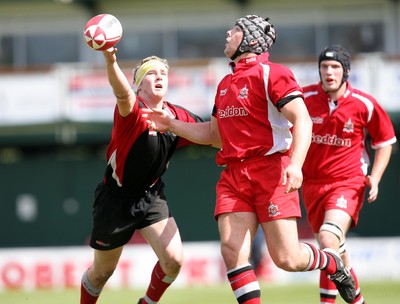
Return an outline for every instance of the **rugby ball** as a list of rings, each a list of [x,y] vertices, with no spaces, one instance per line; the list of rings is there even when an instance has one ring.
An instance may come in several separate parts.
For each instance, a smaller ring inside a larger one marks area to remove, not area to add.
[[[87,45],[91,48],[98,51],[103,51],[108,49],[114,46],[119,42],[122,37],[123,28],[120,22],[115,16],[108,14],[100,14],[90,19],[87,23],[84,29],[83,33],[83,37]]]

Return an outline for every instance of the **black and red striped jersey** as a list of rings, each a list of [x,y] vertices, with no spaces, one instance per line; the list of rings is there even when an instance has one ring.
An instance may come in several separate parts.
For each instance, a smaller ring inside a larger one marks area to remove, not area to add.
[[[107,166],[104,178],[104,182],[110,188],[124,195],[137,195],[143,193],[163,175],[167,168],[168,163],[175,149],[192,143],[185,139],[177,136],[170,132],[161,133],[148,129],[146,121],[141,114],[141,108],[146,107],[145,103],[138,98],[132,110],[132,113],[125,117],[120,116],[116,105],[114,115],[114,123],[111,136],[111,139],[106,151],[107,161]],[[181,107],[165,101],[164,106],[176,119],[187,122],[194,123],[203,121],[200,117]]]

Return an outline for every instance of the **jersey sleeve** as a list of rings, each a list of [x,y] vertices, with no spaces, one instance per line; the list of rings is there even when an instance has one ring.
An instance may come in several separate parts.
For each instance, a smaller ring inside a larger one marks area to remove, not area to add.
[[[298,83],[296,78],[293,73],[290,69],[282,65],[275,64],[271,66],[270,76],[269,78],[268,93],[274,105],[280,110],[285,104],[289,102],[296,97],[300,97],[304,99],[302,89]]]
[[[129,133],[131,128],[132,128],[132,125],[139,123],[140,119],[139,107],[138,102],[135,102],[135,103],[132,109],[131,113],[124,117],[119,114],[118,105],[115,106],[114,113],[114,129],[118,129],[118,133],[125,134],[125,133]]]
[[[379,104],[374,100],[374,107],[372,113],[371,118],[367,126],[368,133],[370,134],[371,140],[371,148],[376,149],[390,145],[396,142],[396,138],[394,128],[389,116]]]

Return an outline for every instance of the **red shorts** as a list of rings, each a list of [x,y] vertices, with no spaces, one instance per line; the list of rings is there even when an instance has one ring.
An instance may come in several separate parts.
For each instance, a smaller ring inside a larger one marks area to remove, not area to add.
[[[357,225],[360,210],[361,210],[364,200],[366,185],[364,176],[357,176],[348,179],[332,181],[330,182],[316,181],[303,183],[302,190],[302,196],[305,207],[307,211],[307,219],[314,233],[318,233],[320,228],[323,223],[326,210],[339,209],[348,213],[351,217],[353,221],[351,226],[353,227]]]
[[[221,213],[242,212],[253,212],[257,214],[258,222],[266,222],[278,219],[294,217],[301,217],[301,212],[298,192],[284,193],[287,186],[282,186],[282,173],[289,163],[290,160],[288,156],[277,153],[272,155],[248,160],[241,162],[230,164],[222,172],[216,188],[216,205],[214,215],[216,220]]]

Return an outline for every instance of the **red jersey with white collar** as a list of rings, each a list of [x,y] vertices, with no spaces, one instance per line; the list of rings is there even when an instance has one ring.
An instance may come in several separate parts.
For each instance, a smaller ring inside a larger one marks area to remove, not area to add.
[[[302,96],[302,91],[292,72],[285,66],[268,61],[268,52],[254,57],[240,60],[236,66],[231,65],[232,73],[226,75],[218,85],[213,112],[213,116],[217,118],[218,126],[222,141],[222,149],[218,152],[216,161],[218,165],[224,165],[230,162],[235,162],[256,157],[268,155],[278,152],[286,152],[291,148],[292,138],[290,129],[292,125],[279,110],[294,96]]]
[[[331,101],[328,94],[324,90],[321,83],[308,86],[303,88],[305,102],[313,122],[312,142],[307,154],[303,169],[304,180],[327,180],[347,178],[359,175],[366,175],[369,162],[369,157],[365,145],[367,131],[370,135],[372,148],[375,149],[393,144],[396,140],[394,128],[388,115],[372,96],[353,88],[347,81],[347,89],[344,95],[336,101]]]

